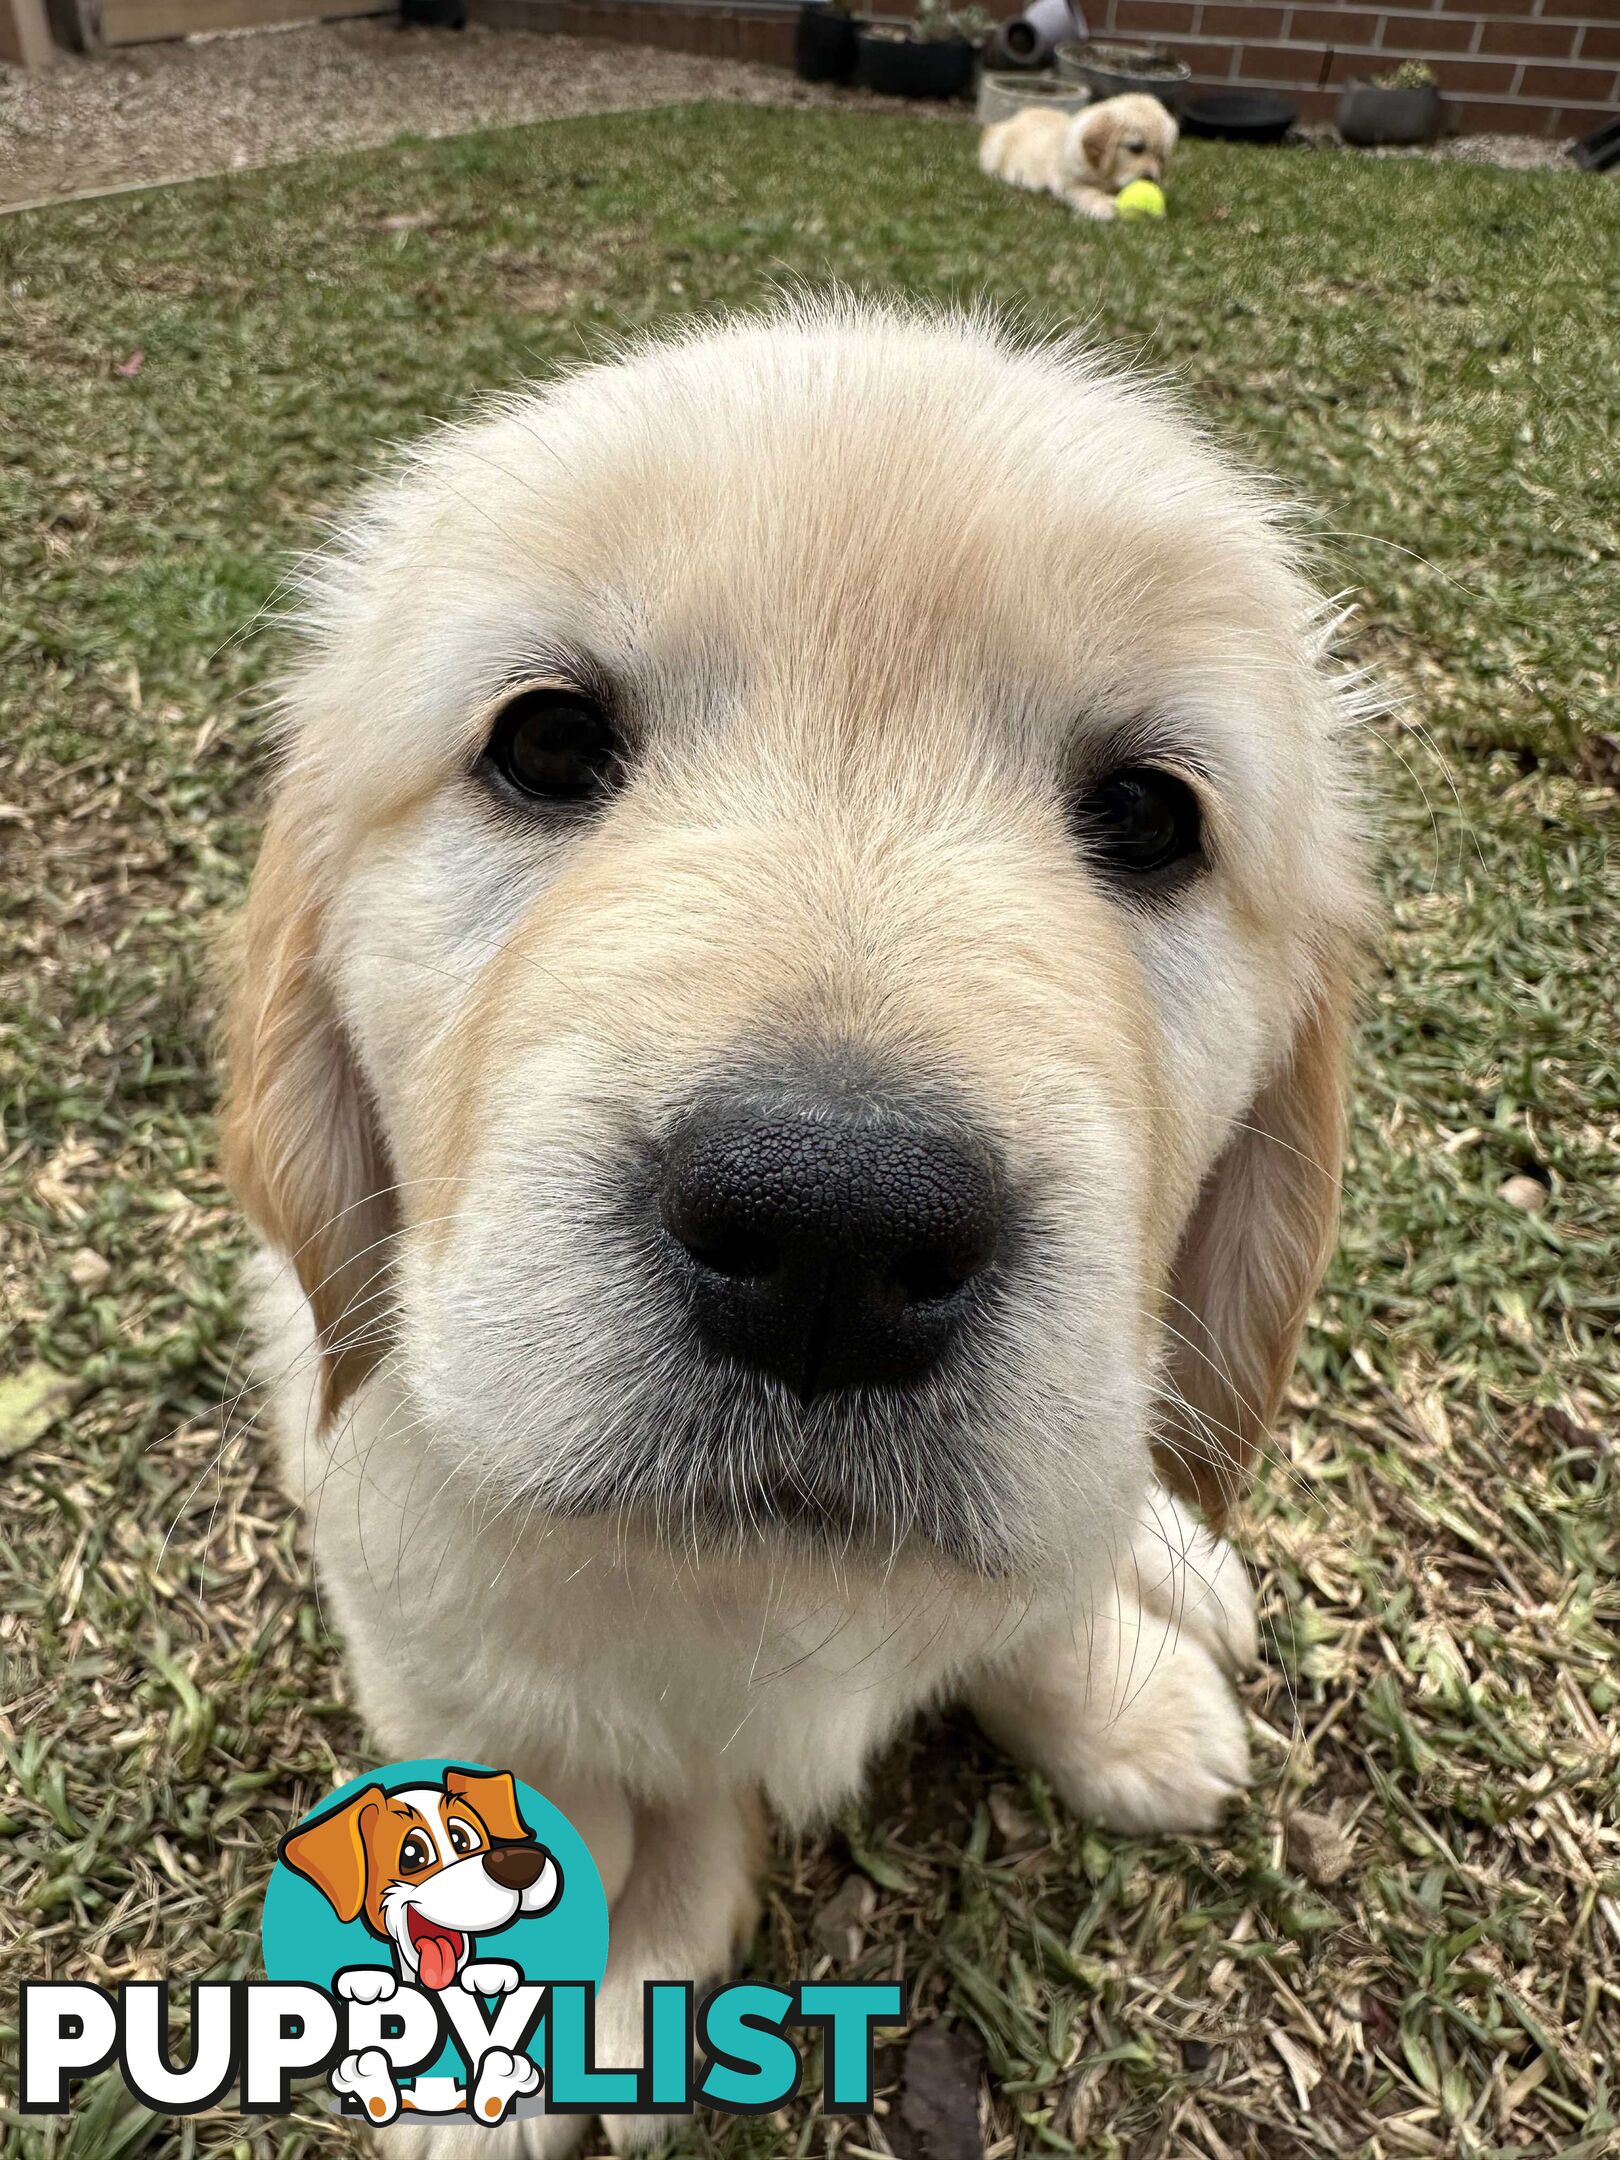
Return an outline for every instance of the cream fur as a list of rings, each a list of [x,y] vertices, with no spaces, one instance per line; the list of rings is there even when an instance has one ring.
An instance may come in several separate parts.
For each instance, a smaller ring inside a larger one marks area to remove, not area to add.
[[[1096,220],[1115,217],[1114,196],[1131,181],[1144,178],[1163,184],[1180,131],[1173,117],[1155,97],[1131,94],[1092,104],[1072,115],[1031,106],[985,129],[980,142],[980,168],[988,175],[1030,191],[1053,193],[1078,213]]]
[[[1068,348],[1025,349],[983,324],[845,306],[795,309],[647,346],[432,437],[309,574],[303,655],[287,696],[287,758],[248,916],[231,1026],[227,1153],[236,1188],[268,1242],[257,1295],[273,1426],[380,1756],[445,1753],[509,1767],[559,1798],[604,1858],[616,1904],[601,2059],[637,2043],[643,1977],[712,1979],[748,1923],[763,1804],[793,1823],[833,1808],[918,1707],[963,1693],[1078,1806],[1129,1829],[1209,1828],[1248,1773],[1242,1721],[1224,1678],[1255,1643],[1241,1563],[1159,1486],[1154,1468],[1218,1506],[1276,1406],[1333,1219],[1348,961],[1364,916],[1343,692],[1324,657],[1320,610],[1262,493],[1211,451],[1161,397]],[[859,1039],[963,1089],[1038,1205],[1035,1248],[1009,1288],[986,1403],[971,1414],[985,1518],[1014,1560],[997,1575],[940,1556],[915,1524],[889,1553],[803,1549],[767,1527],[732,1550],[695,1542],[678,1511],[575,1518],[558,1509],[582,1467],[667,1424],[687,1377],[667,1312],[643,1291],[614,1228],[621,1153],[741,1044]],[[467,771],[504,686],[581,651],[627,689],[640,729],[631,781],[604,811],[565,833],[491,817]],[[1063,790],[1096,744],[1159,741],[1199,779],[1215,863],[1173,904],[1138,910],[1093,878],[1063,820]],[[565,2145],[578,2126],[536,2122],[491,2132],[507,2150]]]

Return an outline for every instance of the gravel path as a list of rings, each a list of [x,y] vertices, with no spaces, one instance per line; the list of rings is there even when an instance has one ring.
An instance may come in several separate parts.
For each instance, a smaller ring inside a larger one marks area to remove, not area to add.
[[[1359,155],[1390,159],[1428,159],[1436,161],[1488,165],[1517,170],[1558,168],[1574,173],[1567,157],[1571,139],[1490,133],[1447,137],[1431,145],[1418,147],[1388,147],[1361,151]],[[1341,146],[1336,130],[1329,124],[1314,124],[1301,129],[1300,134],[1313,148],[1338,150]]]
[[[713,99],[762,104],[827,103],[834,94],[800,84],[782,69],[647,48],[473,26],[460,35],[402,30],[391,22],[359,21],[124,48],[92,59],[68,55],[49,68],[26,73],[0,66],[0,207],[292,160],[317,151],[385,143],[404,133],[440,135],[559,116]]]
[[[55,66],[26,73],[0,65],[0,208],[291,160],[319,151],[386,143],[401,134],[446,135],[490,125],[710,99],[777,105],[855,103],[962,123],[967,109],[807,87],[781,69],[650,48],[474,26],[458,36],[364,20],[126,48],[91,59],[65,54]],[[1488,136],[1448,142],[1425,154],[1520,166],[1561,162],[1561,145],[1531,138]],[[1312,130],[1309,136],[1331,142],[1331,130]]]

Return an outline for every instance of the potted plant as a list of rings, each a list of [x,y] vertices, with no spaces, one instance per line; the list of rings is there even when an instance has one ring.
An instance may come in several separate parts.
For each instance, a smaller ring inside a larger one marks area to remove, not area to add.
[[[1342,92],[1335,116],[1339,133],[1346,142],[1363,147],[1428,144],[1441,132],[1442,98],[1433,71],[1423,62],[1409,61],[1369,81],[1354,81]]]
[[[1063,80],[1084,83],[1096,101],[1127,94],[1155,95],[1172,113],[1177,112],[1191,75],[1188,65],[1163,48],[1090,42],[1061,44],[1057,52],[1058,71]]]
[[[799,79],[809,82],[849,82],[856,71],[858,34],[855,18],[839,0],[808,0],[800,7],[795,36],[795,71]]]
[[[989,16],[979,6],[945,9],[925,0],[913,22],[901,25],[863,28],[859,34],[857,76],[864,86],[879,93],[907,97],[953,97],[965,91],[970,84],[978,45],[992,25]]]

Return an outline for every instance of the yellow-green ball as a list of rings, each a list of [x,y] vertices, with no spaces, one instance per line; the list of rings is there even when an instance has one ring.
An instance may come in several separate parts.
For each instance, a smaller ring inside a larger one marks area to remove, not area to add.
[[[1166,199],[1161,188],[1150,179],[1140,178],[1127,184],[1115,198],[1116,213],[1120,218],[1129,220],[1146,219],[1162,219],[1166,214]]]

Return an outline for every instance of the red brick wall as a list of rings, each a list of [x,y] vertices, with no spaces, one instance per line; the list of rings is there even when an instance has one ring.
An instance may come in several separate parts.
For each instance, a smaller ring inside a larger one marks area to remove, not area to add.
[[[470,12],[477,21],[546,33],[596,37],[789,67],[793,64],[794,10],[780,6],[664,5],[658,0],[470,0]]]
[[[1188,60],[1196,84],[1279,88],[1295,99],[1306,119],[1331,119],[1339,89],[1353,77],[1381,72],[1408,57],[1428,60],[1446,96],[1449,124],[1458,130],[1584,136],[1620,107],[1620,0],[1402,0],[1390,7],[1354,0],[1082,0],[1092,35],[1164,44]],[[793,8],[780,5],[717,4],[710,0],[472,0],[473,13],[481,21],[792,65]],[[864,0],[874,14],[910,13],[907,0]],[[1003,16],[1020,12],[1026,0],[990,0]]]
[[[1306,118],[1331,118],[1339,89],[1353,77],[1381,72],[1410,57],[1428,61],[1446,97],[1450,124],[1460,131],[1585,135],[1620,107],[1620,0],[1404,0],[1388,8],[1364,0],[1316,0],[1293,6],[1286,0],[1084,0],[1091,35],[1162,43],[1186,59],[1198,84],[1274,87],[1297,99]]]

